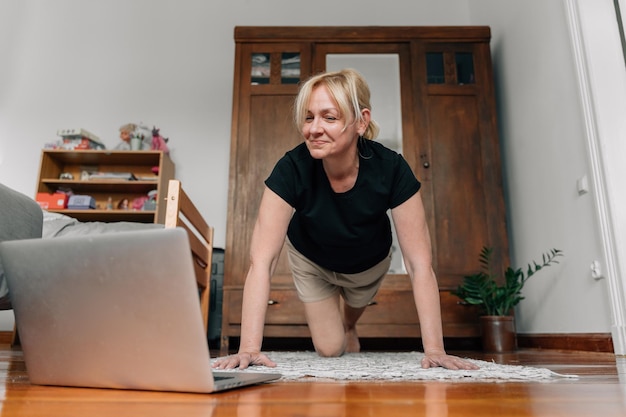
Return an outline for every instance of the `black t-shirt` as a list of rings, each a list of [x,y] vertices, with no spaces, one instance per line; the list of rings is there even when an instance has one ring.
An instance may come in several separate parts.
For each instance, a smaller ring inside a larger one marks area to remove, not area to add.
[[[294,247],[305,256],[319,265],[338,273],[358,273],[372,267],[388,256],[392,241],[391,228],[387,210],[398,206],[417,193],[421,185],[402,156],[377,142],[366,140],[360,157],[358,178],[353,188],[345,193],[337,193],[333,191],[320,160],[312,158],[304,142],[286,153],[277,163],[265,184],[296,210],[290,222],[287,235]]]

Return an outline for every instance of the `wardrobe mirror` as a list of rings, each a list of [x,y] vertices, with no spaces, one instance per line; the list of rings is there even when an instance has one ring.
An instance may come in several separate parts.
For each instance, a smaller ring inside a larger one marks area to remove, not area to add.
[[[380,125],[380,131],[376,140],[399,153],[402,153],[402,121],[399,56],[395,54],[327,54],[326,59],[326,70],[335,71],[347,68],[352,68],[360,72],[368,82],[371,94],[372,118]],[[393,240],[392,247],[392,260],[389,273],[394,274],[401,274],[406,273],[394,227],[392,227]],[[389,217],[392,213],[388,212]]]

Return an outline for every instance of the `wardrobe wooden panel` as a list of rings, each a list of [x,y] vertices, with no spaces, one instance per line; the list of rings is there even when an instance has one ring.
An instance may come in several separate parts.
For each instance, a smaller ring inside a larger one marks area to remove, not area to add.
[[[248,266],[249,244],[265,179],[280,156],[303,140],[291,120],[293,103],[299,82],[312,74],[326,69],[326,59],[329,54],[398,54],[401,104],[402,153],[423,185],[421,192],[426,210],[433,246],[433,264],[439,280],[444,336],[449,337],[475,337],[479,335],[477,310],[459,304],[458,299],[449,292],[461,282],[463,276],[477,271],[479,250],[485,245],[494,247],[494,266],[501,268],[508,263],[508,249],[496,113],[489,43],[490,31],[487,26],[474,27],[236,27],[235,32],[236,52],[235,56],[232,134],[222,333],[222,353],[227,351],[230,337],[239,336],[243,285]],[[419,325],[408,276],[401,274],[390,274],[385,279],[376,300],[366,311],[357,328],[361,337],[419,337]],[[265,337],[308,337],[303,308],[295,293],[284,249],[272,285],[265,330]]]

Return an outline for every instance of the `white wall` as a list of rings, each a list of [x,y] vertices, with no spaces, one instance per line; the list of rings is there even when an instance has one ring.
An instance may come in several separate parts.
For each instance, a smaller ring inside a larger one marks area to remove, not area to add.
[[[558,266],[547,269],[531,279],[524,291],[526,298],[517,308],[517,328],[520,333],[590,333],[611,331],[611,312],[606,279],[596,281],[591,277],[590,264],[597,259],[604,265],[605,260],[595,204],[596,196],[578,80],[564,1],[528,0],[524,2],[509,0],[475,0],[470,2],[472,24],[491,24],[494,35],[492,45],[498,99],[512,263],[522,268],[531,260],[541,260],[541,253],[552,247],[563,249],[565,256]],[[577,181],[584,177],[589,181],[589,193],[578,194]]]
[[[225,236],[234,49],[233,28],[238,25],[490,25],[501,126],[512,257],[513,263],[520,266],[553,246],[566,251],[562,264],[532,279],[518,313],[518,330],[525,333],[606,332],[611,328],[606,282],[592,280],[588,268],[592,260],[602,258],[592,191],[579,197],[575,182],[590,172],[574,64],[562,0],[397,0],[389,3],[376,0],[322,0],[308,6],[291,0],[185,0],[156,2],[148,0],[0,0],[0,182],[31,196],[35,190],[40,150],[45,142],[54,140],[57,128],[83,127],[99,135],[110,148],[118,142],[118,127],[124,123],[139,121],[157,125],[169,139],[178,176],[208,221],[216,227],[216,246],[224,246]],[[0,330],[12,328],[12,314],[0,315]]]

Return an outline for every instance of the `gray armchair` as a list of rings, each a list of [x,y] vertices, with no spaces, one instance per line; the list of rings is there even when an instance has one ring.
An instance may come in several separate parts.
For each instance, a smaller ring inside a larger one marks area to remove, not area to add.
[[[11,189],[0,183],[0,241],[34,238],[42,238],[43,217],[43,213],[39,205],[32,198]],[[0,260],[0,310],[7,310],[12,308],[9,295],[1,259]]]

